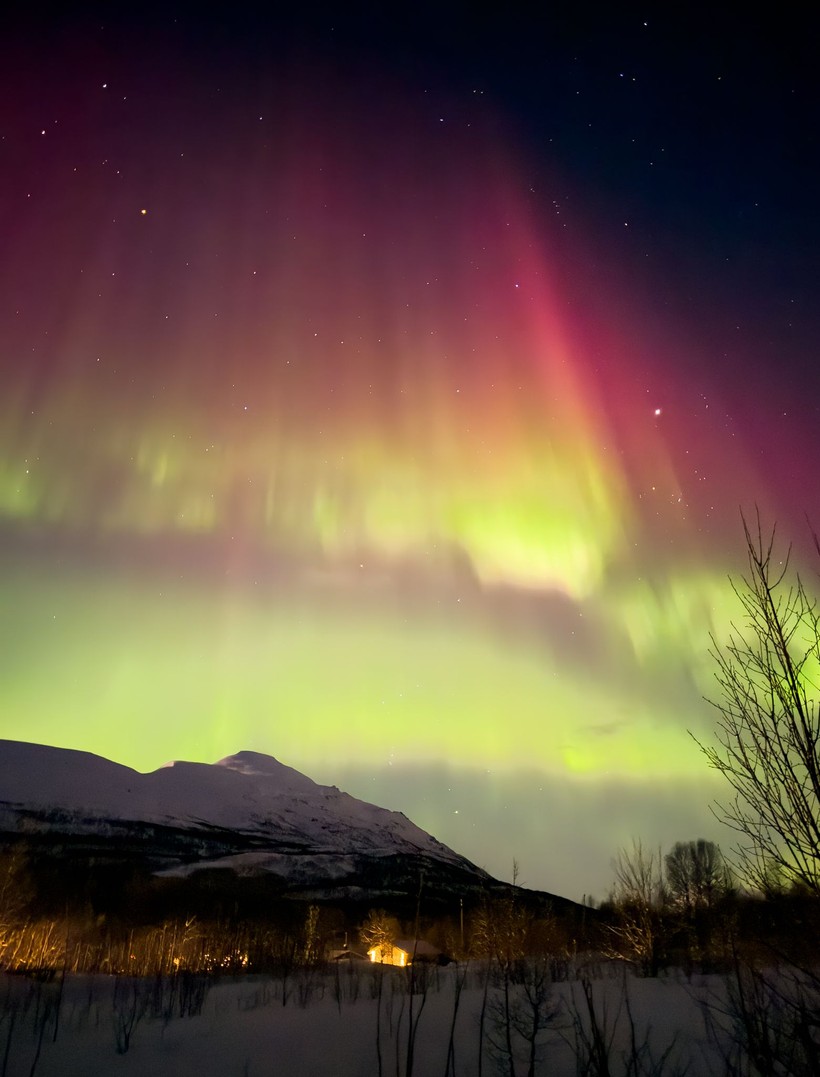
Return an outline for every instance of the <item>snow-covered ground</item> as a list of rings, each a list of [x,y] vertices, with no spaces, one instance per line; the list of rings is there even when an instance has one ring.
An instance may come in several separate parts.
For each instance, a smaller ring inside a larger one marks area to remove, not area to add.
[[[264,1077],[406,1077],[410,1007],[407,972],[361,965],[322,973],[302,971],[289,978],[253,977],[215,982],[166,980],[160,990],[155,982],[99,977],[67,977],[65,982],[40,983],[19,977],[0,978],[0,1073],[7,1077]],[[724,1071],[720,1055],[707,1033],[703,1008],[726,997],[720,978],[639,980],[612,972],[592,984],[594,1002],[601,1027],[614,1034],[611,1051],[613,1077],[626,1072],[622,1054],[628,1047],[629,1023],[623,995],[626,989],[638,1043],[648,1045],[656,1061],[675,1043],[663,1069],[647,1067],[639,1072],[673,1077],[686,1069],[688,1077],[712,1077]],[[468,969],[456,1013],[457,984],[465,969],[430,969],[426,998],[413,998],[413,1019],[416,1026],[413,1072],[417,1077],[475,1077],[479,1072],[479,1027],[484,975],[482,968]],[[544,1011],[554,1014],[538,1037],[537,1074],[576,1077],[574,1014],[586,1012],[581,985],[578,980],[551,985]],[[489,989],[482,1074],[499,1073],[489,1041],[504,1042],[503,991],[497,986]],[[527,1042],[515,1036],[518,1074],[527,1074]],[[453,1051],[448,1065],[450,1030],[454,1020]]]

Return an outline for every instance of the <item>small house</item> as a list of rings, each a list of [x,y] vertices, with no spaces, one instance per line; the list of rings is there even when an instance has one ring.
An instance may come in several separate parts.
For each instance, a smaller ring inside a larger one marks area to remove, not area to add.
[[[342,962],[346,961],[350,963],[363,962],[371,960],[367,954],[353,949],[343,948],[332,949],[329,953],[329,960],[337,962]]]
[[[405,967],[415,962],[437,962],[442,954],[435,946],[423,940],[396,939],[391,942],[377,945],[368,950],[368,957],[372,963],[386,964],[401,967]]]

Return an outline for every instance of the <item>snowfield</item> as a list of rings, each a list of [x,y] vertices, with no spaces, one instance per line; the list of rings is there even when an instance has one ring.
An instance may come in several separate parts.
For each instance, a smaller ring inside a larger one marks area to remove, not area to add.
[[[303,969],[287,978],[249,976],[239,979],[166,978],[162,981],[95,976],[40,982],[17,976],[0,979],[0,1072],[7,1077],[308,1077],[408,1077],[409,973],[360,964],[321,971]],[[718,1015],[727,995],[720,977],[639,979],[607,968],[591,985],[598,1022],[610,1040],[611,1077],[625,1074],[630,1035],[626,996],[644,1063],[638,1074],[713,1077],[725,1072],[721,1051],[708,1031],[707,1012]],[[428,969],[426,988],[419,982],[411,1004],[415,1031],[412,1073],[419,1077],[475,1077],[479,1072],[479,1025],[485,982],[484,966]],[[529,1070],[529,1043],[513,1031],[517,1075],[536,1074],[577,1077],[578,1030],[590,1027],[580,980],[552,984],[541,1011],[546,1026],[537,1034],[534,1070]],[[488,988],[482,1074],[510,1073],[497,1065],[504,1042],[503,985]],[[521,985],[513,988],[513,1001],[523,998]]]

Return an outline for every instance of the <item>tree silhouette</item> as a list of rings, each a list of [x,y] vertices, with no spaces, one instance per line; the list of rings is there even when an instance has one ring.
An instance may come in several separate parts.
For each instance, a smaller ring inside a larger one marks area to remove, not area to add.
[[[367,950],[380,949],[380,955],[379,960],[388,963],[392,960],[393,943],[399,932],[399,926],[397,920],[382,909],[370,911],[360,929],[360,939]]]
[[[665,857],[666,885],[671,903],[689,912],[711,908],[719,898],[725,895],[730,885],[730,875],[718,844],[704,839],[685,842],[677,842]]]
[[[615,882],[611,897],[618,918],[612,929],[614,945],[611,952],[626,957],[634,962],[643,975],[656,976],[660,966],[662,935],[662,913],[666,900],[666,890],[660,851],[649,851],[640,840],[633,840],[632,850],[620,849],[613,863]]]
[[[790,571],[790,552],[780,561],[775,554],[775,532],[764,538],[759,516],[754,530],[743,520],[749,571],[732,585],[742,605],[744,617],[724,646],[712,641],[721,698],[714,703],[719,713],[715,744],[701,745],[710,765],[725,777],[734,792],[730,802],[716,806],[719,816],[741,837],[735,851],[740,874],[766,892],[796,883],[820,897],[820,711],[820,616],[817,605],[799,575]]]

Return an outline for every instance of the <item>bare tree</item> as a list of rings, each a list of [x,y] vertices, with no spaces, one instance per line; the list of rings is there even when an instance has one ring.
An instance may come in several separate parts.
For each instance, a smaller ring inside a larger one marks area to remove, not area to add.
[[[531,914],[517,903],[513,892],[511,896],[487,903],[476,917],[473,935],[473,943],[478,953],[486,955],[487,962],[479,1024],[480,1053],[484,1046],[485,1020],[489,1015],[491,1028],[487,1038],[494,1053],[499,1070],[515,1077],[515,1057],[513,1047],[514,985],[518,979],[525,960],[527,937],[532,918]],[[489,992],[491,981],[499,995],[491,998]],[[484,1063],[481,1052],[479,1058],[479,1073]],[[517,867],[512,876],[517,880]]]
[[[690,914],[700,909],[711,909],[718,899],[728,892],[730,885],[730,874],[719,847],[716,843],[703,839],[684,842],[677,842],[664,859],[666,871],[666,883],[670,901]]]
[[[399,932],[399,926],[398,921],[383,910],[370,910],[360,929],[359,935],[362,942],[369,951],[373,949],[379,950],[378,961],[390,963],[392,961],[393,943]]]
[[[790,548],[782,560],[775,553],[775,531],[765,538],[758,518],[754,529],[743,519],[749,572],[732,584],[743,608],[743,624],[734,626],[727,644],[712,643],[721,697],[715,703],[719,715],[715,743],[701,746],[711,766],[724,776],[734,792],[730,802],[716,806],[719,817],[741,836],[735,854],[741,875],[767,893],[774,887],[798,883],[820,897],[820,712],[818,708],[820,665],[820,611],[799,575],[790,572]]]
[[[707,972],[714,962],[724,964],[729,959],[734,907],[725,900],[732,892],[732,876],[719,848],[714,842],[699,839],[686,842],[677,842],[665,857],[667,897],[671,916],[668,927],[674,935],[677,949],[684,945],[686,969],[690,973],[697,967]]]
[[[618,918],[613,930],[615,946],[614,952],[634,961],[643,975],[656,975],[660,965],[660,952],[662,925],[661,916],[666,897],[661,853],[646,850],[640,840],[633,840],[632,850],[620,849],[613,863],[615,878],[612,899]]]
[[[816,599],[790,565],[791,548],[781,559],[775,549],[775,530],[765,537],[758,515],[754,529],[743,519],[749,571],[732,585],[744,611],[741,626],[734,625],[727,644],[712,643],[720,693],[715,743],[701,747],[710,765],[725,777],[733,791],[730,801],[717,806],[717,814],[736,832],[735,863],[742,878],[767,894],[793,887],[816,900],[820,892],[820,616]],[[820,1072],[820,977],[813,956],[817,939],[802,923],[799,943],[779,941],[764,963],[753,952],[736,955],[736,974],[726,1011],[734,1029],[735,1058],[727,1059],[727,1073],[785,1077],[816,1077]]]
[[[677,1033],[660,1054],[654,1052],[650,1043],[651,1027],[638,1029],[633,1013],[627,976],[623,978],[622,987],[614,1014],[607,1004],[607,995],[599,983],[597,993],[590,976],[583,974],[577,992],[575,983],[571,986],[568,1005],[572,1038],[564,1030],[563,1037],[571,1046],[576,1056],[576,1073],[585,1077],[664,1077],[684,1077],[689,1068],[688,1063],[681,1062]],[[625,1041],[628,1045],[619,1047],[616,1043]]]

